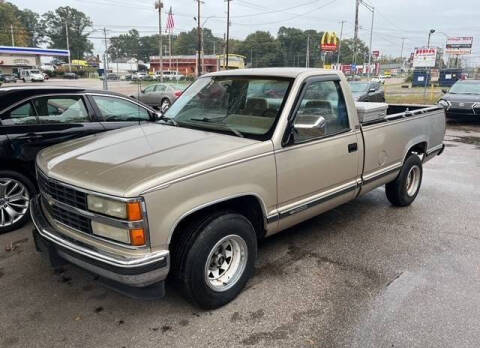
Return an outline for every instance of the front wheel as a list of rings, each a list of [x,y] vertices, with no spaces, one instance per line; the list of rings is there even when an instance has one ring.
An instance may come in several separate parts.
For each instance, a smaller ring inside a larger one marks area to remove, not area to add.
[[[184,294],[195,303],[201,307],[207,309],[217,308],[228,303],[238,296],[253,273],[257,252],[257,240],[255,231],[250,221],[242,215],[231,213],[225,213],[208,219],[199,225],[195,233],[196,237],[181,263],[181,274],[177,275],[180,279]]]
[[[415,199],[419,191],[421,185],[423,174],[422,162],[418,156],[413,154],[406,159],[402,168],[397,178],[393,181],[387,184],[386,185],[386,195],[388,199],[393,205],[402,207],[410,205]]]
[[[31,181],[24,175],[13,171],[0,171],[0,234],[20,228],[29,220],[29,212],[30,200],[35,192],[35,188]]]
[[[163,99],[161,103],[160,110],[161,112],[165,112],[170,108],[171,104],[170,100],[166,98],[164,99]]]

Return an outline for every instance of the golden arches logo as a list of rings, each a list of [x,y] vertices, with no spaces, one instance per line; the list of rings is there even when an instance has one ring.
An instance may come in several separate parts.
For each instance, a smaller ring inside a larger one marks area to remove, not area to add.
[[[325,32],[322,37],[321,42],[321,49],[324,51],[336,51],[339,45],[339,40],[335,32]]]

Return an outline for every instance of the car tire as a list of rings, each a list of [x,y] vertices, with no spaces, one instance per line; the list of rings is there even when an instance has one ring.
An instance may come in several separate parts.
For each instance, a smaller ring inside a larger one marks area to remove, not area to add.
[[[386,185],[386,195],[391,204],[395,206],[404,207],[410,205],[415,199],[420,189],[423,175],[422,161],[416,154],[412,154],[407,157],[397,178],[393,181],[387,184]]]
[[[228,212],[224,212],[204,218],[200,223],[190,224],[182,235],[183,239],[172,255],[172,269],[185,297],[200,307],[206,309],[212,309],[220,307],[228,303],[237,297],[253,274],[257,253],[257,238],[253,225],[244,215]]]
[[[22,227],[30,218],[29,212],[30,204],[30,200],[36,192],[36,188],[30,179],[24,175],[15,171],[5,170],[0,170],[0,234],[8,232]]]

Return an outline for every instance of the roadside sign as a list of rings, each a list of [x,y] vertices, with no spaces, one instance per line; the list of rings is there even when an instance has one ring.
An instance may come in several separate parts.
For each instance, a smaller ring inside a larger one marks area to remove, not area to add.
[[[417,48],[414,53],[413,62],[413,67],[435,67],[436,64],[437,50],[436,48]]]
[[[472,50],[473,42],[473,37],[452,37],[447,39],[446,48],[445,54],[456,55],[464,55],[471,54]]]
[[[320,47],[322,51],[329,52],[334,52],[338,50],[339,42],[339,40],[335,32],[325,32],[322,37]]]
[[[376,50],[377,51],[372,51],[372,56],[377,59],[377,57],[378,59],[380,55],[380,51]]]

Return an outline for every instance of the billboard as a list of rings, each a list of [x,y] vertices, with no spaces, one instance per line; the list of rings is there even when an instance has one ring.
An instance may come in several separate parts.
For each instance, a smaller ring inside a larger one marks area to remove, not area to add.
[[[436,64],[437,50],[436,48],[417,48],[414,53],[413,60],[413,66],[414,68],[419,67],[435,67]]]
[[[378,59],[380,55],[380,51],[376,50],[377,51],[372,51],[372,56],[377,59],[377,57]]]
[[[452,37],[447,39],[446,48],[445,54],[458,55],[462,55],[471,54],[472,50],[473,41],[473,37]]]
[[[322,51],[329,52],[334,52],[338,50],[339,42],[339,40],[335,32],[325,32],[322,37],[320,47]]]

